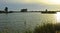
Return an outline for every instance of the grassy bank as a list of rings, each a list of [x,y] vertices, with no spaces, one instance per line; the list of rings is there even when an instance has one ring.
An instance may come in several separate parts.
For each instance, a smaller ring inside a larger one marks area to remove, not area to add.
[[[60,23],[58,24],[53,24],[47,23],[49,24],[44,24],[41,26],[36,26],[34,29],[34,31],[26,31],[26,33],[60,33]]]
[[[23,33],[60,33],[60,23],[56,24],[48,23],[47,24],[43,24],[41,27],[40,25],[35,27],[33,31],[28,29],[29,30],[27,30]],[[0,33],[10,33],[10,30],[12,33],[14,30],[11,31],[11,29],[9,28],[7,28],[1,32]],[[16,33],[20,33],[20,31],[18,30],[16,31],[14,32]]]

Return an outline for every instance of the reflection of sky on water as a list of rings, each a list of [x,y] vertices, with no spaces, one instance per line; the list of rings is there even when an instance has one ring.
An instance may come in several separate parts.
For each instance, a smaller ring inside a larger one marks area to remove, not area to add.
[[[60,23],[60,12],[57,12],[56,16],[57,18],[57,23]]]
[[[5,30],[6,27],[10,29],[11,29],[15,30],[13,31],[20,30],[20,32],[24,31],[25,28],[29,29],[33,29],[35,26],[40,25],[44,23],[55,23],[56,21],[56,15],[54,14],[47,14],[35,13],[13,13],[9,14],[5,15],[7,14],[0,14],[0,26],[3,30],[3,27]],[[25,24],[26,21],[26,26]]]

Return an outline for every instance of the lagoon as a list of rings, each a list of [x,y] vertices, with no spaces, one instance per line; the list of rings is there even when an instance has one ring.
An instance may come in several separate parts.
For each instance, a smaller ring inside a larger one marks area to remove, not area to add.
[[[56,14],[42,14],[38,12],[22,12],[20,13],[13,13],[3,14],[5,13],[0,14],[0,32],[2,32],[2,33],[6,31],[8,31],[8,33],[16,33],[17,32],[22,33],[26,30],[30,30],[28,29],[33,30],[36,26],[41,25],[43,25],[45,23],[51,23],[55,24],[57,22],[57,18]]]

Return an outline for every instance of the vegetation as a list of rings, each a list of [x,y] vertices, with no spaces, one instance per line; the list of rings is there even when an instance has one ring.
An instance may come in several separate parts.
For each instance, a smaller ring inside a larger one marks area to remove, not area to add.
[[[34,31],[29,30],[24,33],[60,33],[60,24],[56,24],[48,23],[46,24],[41,25],[43,26],[36,26],[34,30]]]
[[[30,30],[26,30],[28,31],[25,31],[25,33],[34,33]]]
[[[5,11],[7,14],[8,10],[8,7],[5,7]]]
[[[49,23],[48,24],[44,24],[41,26],[36,26],[34,29],[34,31],[30,30],[29,29],[24,32],[25,33],[60,33],[60,23],[58,24],[54,24],[50,23],[52,24]],[[1,33],[9,33],[14,31],[16,33],[20,33],[20,31],[18,30],[15,31],[10,29],[11,28],[5,28],[4,30],[0,32]]]
[[[55,33],[55,28],[53,24],[44,24],[43,26],[39,26],[34,29],[34,33]]]
[[[60,31],[60,25],[58,24],[51,24],[47,23],[49,24],[44,24],[43,26],[39,26],[35,28],[33,33],[59,33]]]

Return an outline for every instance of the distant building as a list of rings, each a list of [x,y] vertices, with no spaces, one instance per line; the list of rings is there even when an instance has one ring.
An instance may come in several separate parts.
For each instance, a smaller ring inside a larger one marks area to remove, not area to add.
[[[8,11],[8,7],[4,7],[6,8],[4,9],[7,14]]]
[[[27,9],[21,9],[21,12],[27,12]]]

